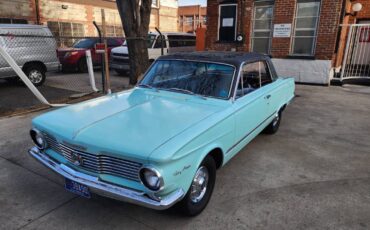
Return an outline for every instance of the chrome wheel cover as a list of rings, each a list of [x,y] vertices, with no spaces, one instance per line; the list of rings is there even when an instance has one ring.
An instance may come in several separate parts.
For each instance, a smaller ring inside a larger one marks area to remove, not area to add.
[[[197,171],[191,185],[190,198],[193,203],[197,203],[202,200],[205,194],[206,194],[209,177],[209,173],[207,168],[205,166],[201,166]]]
[[[41,82],[43,78],[43,76],[41,72],[37,70],[31,70],[28,75],[29,80],[34,84],[37,84]]]
[[[275,126],[278,124],[280,118],[279,114],[277,114],[273,121],[272,125]]]

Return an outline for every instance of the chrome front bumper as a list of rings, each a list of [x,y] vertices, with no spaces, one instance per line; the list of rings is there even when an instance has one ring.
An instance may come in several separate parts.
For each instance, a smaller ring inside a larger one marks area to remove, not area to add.
[[[71,168],[63,164],[58,163],[54,161],[46,155],[41,152],[37,147],[33,147],[28,151],[30,155],[39,161],[44,165],[60,175],[64,177],[79,183],[85,185],[89,188],[92,193],[122,201],[131,203],[153,209],[160,210],[168,209],[183,198],[185,194],[182,189],[178,189],[173,192],[162,199],[158,201],[150,198],[143,192],[139,192],[104,182],[100,181],[97,177],[92,176],[82,173],[78,172]]]

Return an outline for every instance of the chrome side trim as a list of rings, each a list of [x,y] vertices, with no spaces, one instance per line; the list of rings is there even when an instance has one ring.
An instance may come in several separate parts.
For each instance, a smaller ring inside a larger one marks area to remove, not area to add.
[[[157,210],[163,210],[169,208],[182,199],[185,195],[184,191],[180,188],[176,190],[168,195],[158,200],[154,200],[148,197],[148,195],[143,192],[136,191],[100,181],[99,178],[90,175],[75,171],[75,170],[63,164],[60,164],[54,161],[46,155],[41,152],[37,147],[33,147],[27,152],[34,158],[39,161],[45,166],[49,168],[58,174],[64,177],[89,187],[90,191],[99,195],[122,201],[138,205]]]
[[[227,150],[226,154],[228,153],[238,145],[249,136],[256,130],[260,127],[267,121],[275,115],[278,113],[276,112],[275,112],[269,116],[257,126],[251,131],[249,132],[238,141],[232,146]]]

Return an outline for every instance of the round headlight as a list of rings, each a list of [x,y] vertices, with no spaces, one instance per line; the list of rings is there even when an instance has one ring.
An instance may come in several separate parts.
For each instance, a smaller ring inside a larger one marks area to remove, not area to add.
[[[46,141],[44,136],[40,131],[36,129],[32,129],[30,132],[31,137],[33,141],[39,149],[45,149],[46,147]]]
[[[161,189],[163,186],[163,180],[159,172],[156,170],[152,168],[142,168],[140,171],[140,178],[142,183],[149,189],[153,191],[157,191]]]

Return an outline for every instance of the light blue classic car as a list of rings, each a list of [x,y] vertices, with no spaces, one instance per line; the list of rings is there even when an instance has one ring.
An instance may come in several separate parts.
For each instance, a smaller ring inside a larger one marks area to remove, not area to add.
[[[93,193],[159,210],[166,209],[176,204],[188,215],[197,215],[205,208],[211,196],[216,181],[216,170],[225,164],[249,142],[262,131],[272,134],[278,130],[283,110],[294,97],[294,82],[292,78],[279,78],[268,56],[252,53],[224,52],[195,52],[162,56],[154,62],[138,85],[133,89],[105,96],[49,112],[35,118],[30,133],[36,146],[30,149],[29,153],[40,162],[65,178],[65,189],[88,198]]]

